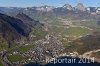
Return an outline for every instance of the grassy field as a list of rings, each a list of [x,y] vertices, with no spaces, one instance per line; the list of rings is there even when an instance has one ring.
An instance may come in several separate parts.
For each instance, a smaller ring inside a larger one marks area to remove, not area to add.
[[[4,49],[7,50],[8,46],[7,42],[5,41],[1,35],[0,36],[0,51],[3,51]]]
[[[0,61],[0,66],[4,66],[3,65]]]
[[[91,32],[89,31],[91,30],[89,30],[85,28],[75,27],[72,27],[65,29],[62,34],[63,35],[76,36],[83,36]]]
[[[81,22],[82,25],[93,29],[96,30],[100,29],[100,25],[97,24],[97,21],[93,20],[91,21]]]
[[[19,47],[18,49],[20,53],[24,53],[28,51],[29,50],[35,46],[31,45],[27,45],[25,46]]]
[[[4,66],[3,65],[1,61],[1,58],[0,60],[0,66]]]
[[[43,29],[40,27],[36,27],[35,29],[33,28],[31,33],[30,34],[37,36],[33,39],[35,40],[38,40],[44,38],[46,34],[45,30],[44,32]]]
[[[55,34],[59,34],[64,28],[65,27],[60,27],[52,26],[50,27],[49,28],[49,33],[54,32]]]
[[[59,35],[64,36],[66,36],[67,35],[72,37],[75,36],[77,37],[86,35],[91,32],[90,30],[86,28],[74,27],[67,28],[61,27],[52,26],[50,29],[50,32],[53,32],[57,35],[61,34]]]
[[[22,61],[23,59],[23,57],[21,55],[17,54],[13,55],[8,56],[8,60],[12,62]]]

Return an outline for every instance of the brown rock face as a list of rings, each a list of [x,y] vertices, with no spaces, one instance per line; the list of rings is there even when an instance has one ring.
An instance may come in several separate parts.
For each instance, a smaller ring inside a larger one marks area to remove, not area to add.
[[[77,10],[81,11],[85,11],[85,8],[83,4],[82,3],[78,3],[76,7]]]

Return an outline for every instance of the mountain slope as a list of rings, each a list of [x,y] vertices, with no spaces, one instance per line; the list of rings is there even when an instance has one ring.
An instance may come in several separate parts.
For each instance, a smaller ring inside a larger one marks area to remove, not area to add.
[[[86,52],[100,49],[100,32],[95,32],[91,35],[88,35],[84,37],[80,38],[69,43],[67,47],[66,45],[66,50],[70,52],[71,50],[71,52],[75,51],[79,53],[80,54],[82,54]]]
[[[35,26],[40,24],[40,22],[38,21],[36,21],[30,17],[23,13],[18,13],[15,17],[23,21],[26,25],[30,27],[31,25],[31,27],[35,27]],[[41,23],[41,25],[42,25],[42,24]]]
[[[20,20],[16,18],[5,15],[0,13],[0,33],[2,34],[3,38],[5,38],[6,39],[8,43],[10,43],[15,40],[20,40],[21,36],[28,36],[30,32],[30,28],[26,26],[23,22],[23,21]]]

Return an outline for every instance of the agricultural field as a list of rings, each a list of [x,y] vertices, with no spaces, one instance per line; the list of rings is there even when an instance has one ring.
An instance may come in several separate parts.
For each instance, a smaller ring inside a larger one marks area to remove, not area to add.
[[[0,66],[4,66],[3,65],[0,61]]]
[[[22,61],[24,59],[21,55],[17,54],[12,55],[8,56],[8,60],[12,62]]]

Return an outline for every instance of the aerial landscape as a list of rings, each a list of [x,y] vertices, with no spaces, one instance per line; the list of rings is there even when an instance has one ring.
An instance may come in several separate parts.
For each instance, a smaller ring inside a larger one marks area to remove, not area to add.
[[[56,65],[56,63],[59,64],[59,63],[62,64],[64,63],[69,64],[73,64],[78,63],[78,64],[82,63],[87,64],[97,64],[93,66],[100,66],[99,63],[100,65],[100,1],[98,0],[51,0],[12,0],[14,1],[8,0],[4,0],[0,1],[0,66],[54,66],[51,64],[54,64],[56,66],[65,66],[63,65]],[[75,60],[78,59],[78,61]],[[61,58],[64,57],[63,59]]]

